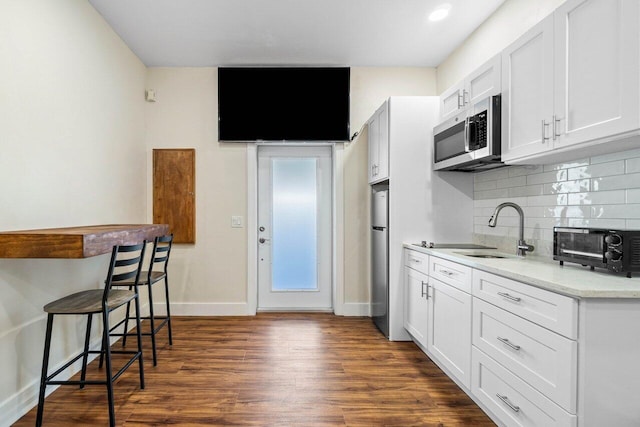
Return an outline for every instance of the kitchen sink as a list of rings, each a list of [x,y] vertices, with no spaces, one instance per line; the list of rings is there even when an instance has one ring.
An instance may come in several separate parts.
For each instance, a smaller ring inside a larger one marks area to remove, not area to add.
[[[506,258],[505,256],[492,254],[462,254],[462,255],[479,258]]]
[[[465,256],[477,258],[494,259],[498,259],[513,258],[512,256],[505,254],[497,252],[491,251],[493,252],[475,251],[459,251],[454,253]]]

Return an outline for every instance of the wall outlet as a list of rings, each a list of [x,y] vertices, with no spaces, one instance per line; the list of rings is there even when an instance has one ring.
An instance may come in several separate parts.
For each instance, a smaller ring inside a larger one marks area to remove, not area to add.
[[[243,226],[243,217],[241,216],[232,216],[231,219],[231,227],[234,228],[242,228]]]

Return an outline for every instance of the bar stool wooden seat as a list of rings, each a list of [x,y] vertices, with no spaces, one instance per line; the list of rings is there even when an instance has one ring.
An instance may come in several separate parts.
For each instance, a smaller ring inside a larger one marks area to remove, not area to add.
[[[86,385],[105,385],[107,390],[110,426],[115,426],[113,384],[137,359],[139,364],[140,388],[144,390],[144,375],[142,349],[142,338],[140,332],[139,302],[137,290],[112,289],[117,282],[126,280],[137,283],[143,261],[146,242],[140,244],[116,246],[113,247],[104,289],[86,290],[63,297],[44,306],[44,311],[48,313],[43,361],[36,422],[36,426],[42,426],[46,385],[79,385],[81,389]],[[84,347],[82,352],[53,373],[48,375],[48,368],[54,315],[87,315],[87,322]],[[125,351],[111,350],[109,339],[109,314],[116,309],[131,303],[135,303],[138,346],[137,351]],[[89,354],[102,354],[106,363],[105,380],[86,380],[86,371]],[[102,314],[102,350],[89,350],[92,320],[94,314]],[[54,380],[54,378],[74,363],[82,358],[81,380]],[[129,354],[129,359],[119,371],[112,375],[111,354]]]
[[[148,288],[149,308],[149,316],[142,316],[140,319],[149,320],[150,324],[150,332],[142,332],[142,336],[150,336],[152,344],[153,365],[157,367],[156,335],[166,324],[167,328],[169,345],[172,345],[172,337],[168,280],[168,265],[173,239],[173,234],[169,235],[161,236],[155,238],[148,271],[142,271],[137,286],[140,287],[144,286]],[[162,280],[164,281],[165,294],[166,316],[155,316],[154,312],[153,289],[153,285]],[[126,341],[127,335],[132,335],[128,332],[128,321],[135,319],[129,316],[130,302],[127,305],[127,316],[120,323],[115,325],[112,329],[116,329],[121,323],[125,324],[124,331],[123,346],[126,345]],[[130,290],[137,285],[132,281],[124,281],[113,284],[116,286],[128,286]],[[156,320],[162,321],[156,325]],[[111,335],[121,335],[113,333]]]

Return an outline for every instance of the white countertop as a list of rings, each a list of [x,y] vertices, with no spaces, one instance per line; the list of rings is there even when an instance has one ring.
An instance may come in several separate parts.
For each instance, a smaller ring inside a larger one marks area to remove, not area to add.
[[[592,270],[577,264],[566,263],[561,267],[558,261],[554,261],[550,258],[545,258],[529,255],[525,257],[518,257],[512,254],[506,254],[493,249],[449,249],[425,248],[415,244],[405,243],[403,247],[456,262],[477,269],[512,279],[555,292],[577,298],[640,298],[640,277],[627,278],[625,274],[616,274],[600,269]],[[462,255],[465,253],[486,253],[502,255],[506,258],[479,258]]]

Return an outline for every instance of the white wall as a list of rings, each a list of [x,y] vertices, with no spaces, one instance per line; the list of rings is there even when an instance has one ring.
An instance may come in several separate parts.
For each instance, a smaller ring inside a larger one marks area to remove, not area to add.
[[[75,0],[22,0],[0,2],[0,195],[0,231],[109,223],[129,223],[144,222],[146,201],[144,126],[144,91],[145,67],[122,42],[88,2]],[[0,425],[7,425],[35,405],[41,366],[46,318],[41,307],[49,302],[74,291],[101,286],[109,260],[106,255],[82,260],[0,259],[0,364],[4,367],[0,376]],[[80,348],[84,324],[77,319],[55,319],[52,365],[57,365]]]
[[[501,212],[497,228],[487,227],[488,220],[497,205],[505,201],[516,202],[522,206],[525,214],[525,239],[537,246],[533,255],[549,257],[552,253],[553,226],[579,226],[640,229],[640,150],[622,152],[546,165],[515,166],[474,174],[474,241],[496,246],[506,251],[514,251],[519,231],[519,221],[515,211],[509,208]],[[437,89],[440,93],[461,79],[491,57],[498,53],[530,28],[555,10],[564,0],[508,0],[437,68]]]
[[[553,226],[589,227],[619,229],[640,229],[640,149],[615,153],[554,164],[507,167],[474,175],[474,237],[477,242],[495,245],[506,251],[514,252],[519,230],[519,219],[514,209],[506,209],[500,213],[496,228],[489,228],[487,223],[496,206],[505,201],[517,202],[523,209],[525,216],[524,240],[537,246],[533,254],[548,257],[552,256]]]
[[[490,58],[500,52],[530,28],[556,9],[565,0],[507,0],[448,57],[437,68],[437,93],[439,94],[460,80]]]
[[[155,148],[174,148],[187,147],[196,149],[196,243],[192,245],[176,245],[172,253],[171,282],[171,300],[174,314],[246,314],[250,312],[247,302],[247,228],[231,228],[231,215],[241,215],[247,220],[247,184],[246,143],[219,143],[217,139],[217,68],[149,68],[147,75],[147,88],[156,89],[157,102],[146,104],[146,127],[147,161],[151,163],[151,150]],[[358,314],[364,305],[368,307],[369,225],[366,131],[352,143],[346,144],[344,154],[345,278],[344,303],[355,305],[348,313]],[[384,99],[392,95],[433,95],[435,91],[435,70],[428,68],[351,68],[351,132],[358,131]],[[151,221],[151,170],[149,164],[148,173],[147,219]]]

